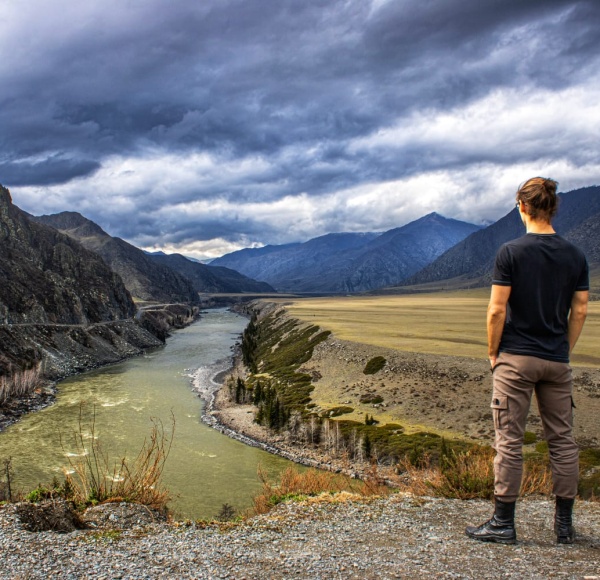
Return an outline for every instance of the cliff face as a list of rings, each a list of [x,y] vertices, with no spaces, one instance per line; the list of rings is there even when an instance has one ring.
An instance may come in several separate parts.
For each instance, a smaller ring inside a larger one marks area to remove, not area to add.
[[[149,347],[161,344],[161,340],[133,320],[136,309],[130,295],[118,275],[114,274],[98,255],[85,249],[75,241],[50,227],[30,221],[26,213],[13,204],[9,191],[0,185],[0,377],[43,363],[40,369],[45,377],[55,379],[89,368],[117,361],[140,352]]]
[[[129,292],[134,296],[142,300],[170,303],[177,302],[196,304],[199,302],[199,297],[191,282],[183,275],[166,265],[157,263],[139,249],[119,238],[112,237],[93,222],[76,212],[61,212],[63,213],[30,218],[36,222],[55,228],[78,242],[84,247],[98,255],[120,276]]]
[[[114,274],[98,255],[85,249],[72,239],[47,226],[30,221],[25,213],[13,204],[9,190],[0,185],[0,324],[47,323],[70,324],[85,324],[130,318],[134,315],[136,309],[129,293],[118,276]]]

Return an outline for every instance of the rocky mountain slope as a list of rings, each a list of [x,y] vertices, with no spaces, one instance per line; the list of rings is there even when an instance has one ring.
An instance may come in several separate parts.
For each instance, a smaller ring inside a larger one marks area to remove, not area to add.
[[[260,282],[250,278],[230,268],[207,265],[193,261],[179,254],[171,254],[158,253],[148,255],[154,262],[166,266],[182,275],[191,282],[196,292],[209,293],[270,293],[275,292],[274,288],[265,282]]]
[[[476,284],[484,284],[489,283],[495,255],[499,247],[504,243],[525,233],[523,225],[515,208],[505,216],[485,229],[473,233],[447,251],[412,277],[405,281],[404,285],[424,284],[461,277]],[[592,186],[560,194],[560,203],[557,215],[553,222],[557,232],[583,248],[591,263],[600,261],[600,186]]]
[[[25,213],[13,204],[9,191],[0,185],[0,323],[26,323],[37,322],[69,324],[82,324],[129,318],[135,313],[135,307],[130,296],[118,275],[114,274],[97,254],[87,250],[67,236],[50,227],[30,221]]]
[[[85,247],[99,254],[123,279],[126,286],[134,297],[147,301],[198,303],[198,292],[209,293],[255,293],[274,292],[273,288],[265,283],[258,282],[230,269],[213,267],[192,261],[179,254],[168,255],[163,253],[149,254],[119,238],[112,237],[95,223],[76,212],[64,212],[56,214],[31,218],[51,226],[77,240]]]
[[[433,213],[402,227],[391,230],[380,235],[372,233],[348,233],[330,234],[313,239],[301,244],[241,250],[215,260],[211,264],[231,267],[251,277],[269,282],[279,291],[349,293],[360,292],[399,282],[420,269],[449,248],[479,228],[472,224],[447,219],[437,214]]]
[[[112,237],[96,224],[75,211],[31,218],[37,222],[53,227],[79,242],[82,246],[100,256],[122,279],[126,287],[134,297],[144,301],[198,303],[199,299],[196,291],[189,280],[177,272],[155,261],[141,250],[119,238]]]
[[[40,371],[47,378],[55,379],[82,370],[138,354],[147,348],[161,344],[161,340],[133,320],[136,308],[120,277],[112,271],[97,254],[86,249],[73,239],[48,226],[31,221],[26,213],[13,204],[9,191],[0,185],[0,377],[9,376],[42,363]]]

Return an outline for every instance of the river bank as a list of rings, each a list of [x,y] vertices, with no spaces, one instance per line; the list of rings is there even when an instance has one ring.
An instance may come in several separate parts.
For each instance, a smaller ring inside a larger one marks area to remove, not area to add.
[[[278,435],[254,422],[255,407],[248,405],[238,405],[233,402],[227,390],[226,384],[228,380],[244,376],[244,371],[239,350],[229,359],[221,362],[222,368],[215,368],[208,372],[204,370],[193,377],[192,382],[195,391],[204,402],[201,418],[203,422],[224,435],[250,446],[284,458],[301,465],[342,473],[354,477],[358,477],[358,472],[349,469],[347,465],[340,465],[331,459],[317,452],[311,453],[301,453],[296,447],[286,444],[284,435]]]
[[[38,411],[52,404],[55,400],[58,382],[70,376],[117,363],[132,357],[139,356],[151,349],[163,346],[171,329],[183,328],[199,318],[199,308],[173,304],[169,305],[155,305],[148,309],[139,312],[135,319],[112,321],[85,326],[50,324],[4,325],[0,327],[0,350],[11,359],[17,368],[20,360],[27,360],[35,349],[40,365],[39,385],[25,397],[9,399],[0,409],[0,432],[28,413]]]
[[[445,438],[490,445],[493,441],[493,426],[490,408],[491,379],[487,360],[466,357],[412,353],[341,340],[332,335],[315,347],[311,358],[304,363],[298,371],[312,376],[311,410],[323,418],[330,410],[344,406],[347,413],[342,416],[363,423],[368,416],[383,425],[388,423],[399,424],[407,433],[430,432]],[[203,421],[225,434],[246,444],[258,447],[303,465],[346,474],[352,477],[368,477],[372,462],[352,460],[297,439],[287,429],[277,432],[253,422],[257,408],[250,404],[237,404],[225,384],[247,376],[239,351],[231,364],[231,371],[212,378],[212,387],[203,396],[205,403]],[[597,420],[600,413],[600,370],[591,368],[578,367],[574,369],[575,436],[582,448],[600,446],[600,425]],[[537,407],[533,404],[528,419],[529,444],[525,449],[534,451],[538,443],[543,442],[543,429]],[[380,372],[370,375],[364,373],[366,363],[376,357],[383,357],[387,363]],[[382,477],[394,481],[393,469],[380,466]],[[285,318],[290,316],[282,310],[278,316]],[[367,402],[376,395],[379,402]]]

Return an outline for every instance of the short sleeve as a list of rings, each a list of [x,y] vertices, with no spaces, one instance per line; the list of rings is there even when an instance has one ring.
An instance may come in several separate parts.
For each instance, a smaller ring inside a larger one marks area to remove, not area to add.
[[[499,250],[496,256],[492,281],[492,285],[512,286],[512,262],[510,252],[506,244],[499,249]]]
[[[584,291],[589,290],[589,267],[587,261],[584,256],[583,261],[583,265],[576,287],[576,291]]]

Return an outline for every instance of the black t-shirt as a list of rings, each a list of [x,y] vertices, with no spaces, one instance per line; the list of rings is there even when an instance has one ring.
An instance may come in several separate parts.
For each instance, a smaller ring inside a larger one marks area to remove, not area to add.
[[[557,234],[527,234],[503,245],[497,253],[492,284],[512,287],[508,303],[507,316],[500,345],[500,352],[528,355],[559,362],[569,362],[568,319],[572,299],[575,292],[589,290],[589,277],[587,261],[581,250]]]

